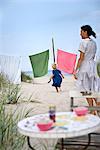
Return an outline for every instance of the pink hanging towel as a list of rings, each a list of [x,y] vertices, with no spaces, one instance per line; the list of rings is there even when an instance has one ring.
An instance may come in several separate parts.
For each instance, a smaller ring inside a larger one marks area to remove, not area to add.
[[[70,52],[65,52],[61,50],[58,49],[57,54],[57,59],[58,69],[59,69],[67,73],[73,74],[76,61],[77,54],[76,56],[76,54],[68,53]]]

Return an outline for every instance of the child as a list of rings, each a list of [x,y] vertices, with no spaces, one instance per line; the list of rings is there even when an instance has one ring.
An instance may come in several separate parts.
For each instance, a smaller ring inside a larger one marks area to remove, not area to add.
[[[54,63],[52,66],[53,70],[52,71],[52,76],[50,77],[50,81],[48,82],[50,82],[52,78],[53,80],[53,84],[51,85],[55,87],[57,92],[59,92],[59,90],[58,90],[59,88],[61,92],[61,88],[62,78],[64,78],[63,73],[62,75],[61,71],[56,68],[56,64]]]

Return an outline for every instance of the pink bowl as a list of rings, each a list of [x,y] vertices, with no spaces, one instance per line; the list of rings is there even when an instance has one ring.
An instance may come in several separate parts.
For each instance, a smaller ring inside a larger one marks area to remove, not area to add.
[[[42,131],[46,131],[50,129],[52,126],[53,128],[53,121],[51,121],[47,123],[37,123],[38,128]]]
[[[84,107],[78,107],[73,109],[77,116],[83,116],[87,114],[88,112],[88,108]]]

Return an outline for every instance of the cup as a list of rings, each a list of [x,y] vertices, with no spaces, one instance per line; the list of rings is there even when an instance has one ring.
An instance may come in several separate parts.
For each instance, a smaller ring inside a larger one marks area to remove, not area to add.
[[[49,117],[54,123],[56,120],[56,106],[52,105],[53,106],[49,106]]]

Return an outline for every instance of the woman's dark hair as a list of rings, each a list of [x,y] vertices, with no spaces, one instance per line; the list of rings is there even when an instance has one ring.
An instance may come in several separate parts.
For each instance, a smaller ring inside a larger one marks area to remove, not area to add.
[[[92,36],[91,35],[96,38],[96,34],[92,29],[90,25],[85,25],[80,28],[84,31],[87,31],[88,36]]]

